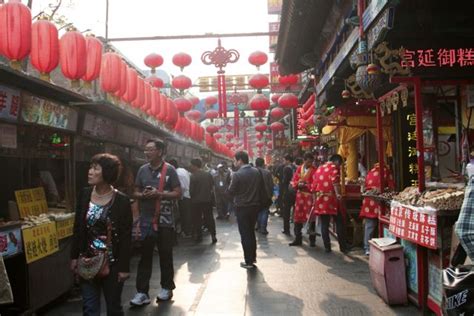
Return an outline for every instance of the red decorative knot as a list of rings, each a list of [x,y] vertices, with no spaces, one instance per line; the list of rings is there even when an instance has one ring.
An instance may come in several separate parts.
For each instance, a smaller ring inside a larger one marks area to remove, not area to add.
[[[190,65],[192,61],[192,58],[189,54],[182,52],[175,54],[172,59],[173,64],[181,68],[181,72],[184,68],[185,67]]]
[[[275,108],[270,111],[270,115],[274,120],[278,120],[284,117],[285,115],[285,111],[283,109],[279,108]]]
[[[151,68],[151,72],[154,73],[156,68],[160,67],[163,63],[163,57],[160,55],[155,53],[151,53],[145,57],[144,62],[146,66]]]
[[[228,63],[233,63],[237,62],[240,57],[240,55],[237,50],[232,49],[228,50],[221,46],[221,41],[219,38],[218,42],[218,46],[212,51],[207,51],[202,54],[201,59],[204,64],[209,65],[215,65],[216,68],[219,68],[219,71],[223,72],[223,68],[225,68]]]
[[[293,109],[298,107],[298,102],[299,104],[298,97],[293,94],[289,93],[285,93],[279,98],[278,103],[281,108],[288,109]]]
[[[270,129],[274,132],[284,131],[285,127],[284,124],[283,124],[279,122],[275,122],[271,124]]]
[[[262,94],[257,94],[250,100],[249,104],[251,109],[256,111],[267,110],[270,106],[270,101]]]

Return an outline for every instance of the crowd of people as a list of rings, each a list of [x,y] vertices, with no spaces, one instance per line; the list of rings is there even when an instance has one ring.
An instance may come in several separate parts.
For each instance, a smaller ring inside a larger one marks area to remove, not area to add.
[[[215,207],[218,220],[229,220],[231,216],[235,216],[240,235],[244,258],[240,265],[244,269],[255,269],[257,260],[256,232],[266,236],[270,209],[281,216],[283,221],[283,234],[291,236],[290,221],[294,223],[294,239],[289,246],[302,246],[304,227],[309,234],[309,246],[315,247],[317,217],[320,224],[322,238],[326,252],[331,252],[329,225],[332,216],[336,220],[340,252],[346,253],[349,249],[345,243],[343,222],[338,211],[341,195],[339,183],[342,158],[338,155],[333,155],[326,161],[307,152],[302,158],[294,158],[287,154],[281,164],[266,167],[263,158],[257,158],[254,166],[249,160],[248,153],[241,151],[236,153],[231,167],[224,162],[220,163],[214,169],[204,164],[200,158],[192,159],[188,169],[182,168],[174,158],[165,162],[165,145],[161,140],[148,140],[144,151],[147,161],[138,171],[135,177],[134,190],[118,190],[116,183],[121,173],[121,162],[116,156],[109,154],[98,154],[92,158],[88,175],[88,187],[81,192],[77,204],[71,260],[71,268],[78,277],[83,298],[83,310],[85,315],[100,315],[100,297],[103,292],[109,315],[123,315],[121,295],[124,281],[130,277],[130,263],[133,245],[138,245],[139,260],[135,279],[136,293],[130,301],[131,306],[142,306],[151,303],[150,293],[150,281],[153,271],[153,250],[158,249],[161,278],[161,289],[156,298],[157,302],[171,300],[176,286],[174,282],[173,248],[178,238],[193,238],[196,243],[203,243],[203,231],[208,231],[212,245],[218,242],[214,213]]]

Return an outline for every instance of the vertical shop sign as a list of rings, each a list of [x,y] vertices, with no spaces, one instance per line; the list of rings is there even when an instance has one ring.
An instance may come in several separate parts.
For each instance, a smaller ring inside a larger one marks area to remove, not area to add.
[[[268,6],[268,14],[281,14],[282,2],[282,0],[267,0]]]
[[[73,232],[74,221],[75,221],[74,217],[72,217],[62,220],[57,220],[56,222],[57,240],[62,239],[67,237],[72,236]]]
[[[276,49],[277,46],[278,34],[274,34],[274,35],[271,34],[269,37],[269,52],[271,53],[275,53]],[[279,32],[280,22],[270,22],[269,25],[269,32],[271,33],[277,33]]]
[[[437,216],[432,212],[422,212],[417,209],[411,208],[394,201],[391,203],[390,216],[390,223],[389,230],[396,236],[401,238],[431,249],[437,249]]]
[[[26,261],[28,264],[50,255],[58,251],[58,241],[57,237],[56,226],[54,222],[50,222],[32,227],[23,229],[24,250],[25,252]]]
[[[307,134],[308,134],[304,124],[303,114],[304,110],[302,107],[296,109],[296,124],[297,136],[307,136]]]
[[[19,90],[9,88],[0,85],[0,118],[11,121],[17,121],[20,108],[21,100],[21,94]]]
[[[15,191],[15,194],[21,219],[31,215],[36,216],[48,212],[48,208],[46,200],[44,188],[42,187],[37,188]]]

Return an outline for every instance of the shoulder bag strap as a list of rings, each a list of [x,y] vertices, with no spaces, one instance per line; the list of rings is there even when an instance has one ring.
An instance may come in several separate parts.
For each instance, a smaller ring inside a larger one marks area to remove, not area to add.
[[[156,201],[154,217],[152,222],[153,228],[154,231],[158,231],[159,220],[160,214],[161,198],[158,198]],[[161,172],[159,184],[158,189],[159,192],[163,192],[166,177],[167,169],[167,163],[163,161],[163,166]]]

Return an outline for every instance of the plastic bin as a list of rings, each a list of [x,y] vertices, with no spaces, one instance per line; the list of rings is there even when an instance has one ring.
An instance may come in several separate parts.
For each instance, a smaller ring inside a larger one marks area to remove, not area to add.
[[[370,247],[370,254],[369,263],[371,279],[374,287],[379,295],[386,303],[390,305],[407,304],[407,291],[405,265],[403,249],[402,245],[392,245],[384,247],[379,247],[373,240],[369,241]]]

